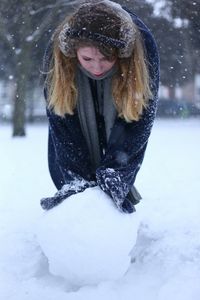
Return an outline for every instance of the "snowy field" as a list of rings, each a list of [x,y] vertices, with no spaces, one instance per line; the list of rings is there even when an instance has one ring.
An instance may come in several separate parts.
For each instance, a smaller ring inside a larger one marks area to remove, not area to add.
[[[156,120],[149,143],[144,162],[137,178],[136,185],[143,197],[143,201],[136,207],[141,219],[136,244],[132,252],[132,262],[127,273],[120,280],[103,282],[92,286],[87,285],[77,290],[73,289],[63,278],[57,277],[49,273],[48,262],[41,251],[35,235],[38,220],[44,213],[40,207],[39,200],[45,196],[51,196],[55,191],[48,172],[46,155],[47,149],[47,125],[36,125],[27,127],[27,138],[11,138],[11,127],[0,125],[0,164],[1,168],[0,181],[0,300],[99,300],[200,300],[200,294],[200,167],[200,159],[199,155],[200,143],[200,120]]]

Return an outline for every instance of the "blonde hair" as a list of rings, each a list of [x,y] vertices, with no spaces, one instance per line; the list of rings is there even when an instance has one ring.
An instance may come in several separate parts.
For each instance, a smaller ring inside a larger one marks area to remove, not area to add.
[[[134,45],[134,48],[131,56],[127,58],[117,58],[118,70],[113,77],[112,84],[112,94],[115,106],[119,116],[129,122],[134,121],[138,121],[143,111],[143,109],[147,107],[149,99],[152,97],[152,93],[150,89],[150,82],[148,66],[145,53],[145,48],[138,29],[137,30],[137,34]],[[73,115],[77,102],[77,89],[75,81],[75,73],[77,61],[77,57],[67,57],[60,51],[58,37],[63,25],[61,23],[54,37],[53,56],[50,69],[47,76],[48,96],[48,107],[52,109],[56,114],[64,117],[65,114]],[[92,41],[91,45],[96,45]],[[99,46],[99,50],[101,51],[101,47]]]
[[[144,108],[147,108],[148,102],[152,95],[150,87],[150,80],[149,73],[143,46],[141,39],[138,32],[138,36],[136,39],[133,52],[130,58],[118,59],[119,71],[119,75],[113,78],[112,92],[118,114],[119,116],[123,118],[128,122],[134,121],[138,121],[142,113]]]

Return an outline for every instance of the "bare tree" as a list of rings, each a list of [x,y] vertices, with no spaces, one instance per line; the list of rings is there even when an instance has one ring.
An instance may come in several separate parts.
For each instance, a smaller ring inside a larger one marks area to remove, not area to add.
[[[45,49],[45,45],[53,30],[59,21],[60,17],[65,10],[70,11],[77,1],[53,1],[42,0],[38,3],[33,0],[10,0],[9,2],[2,0],[0,4],[0,37],[4,42],[2,51],[2,63],[4,72],[2,80],[7,80],[9,73],[12,74],[13,82],[15,89],[15,95],[13,101],[13,136],[25,136],[26,106],[26,97],[29,92],[28,87],[30,90],[30,81],[34,85],[39,76],[41,64],[41,60],[42,53]]]

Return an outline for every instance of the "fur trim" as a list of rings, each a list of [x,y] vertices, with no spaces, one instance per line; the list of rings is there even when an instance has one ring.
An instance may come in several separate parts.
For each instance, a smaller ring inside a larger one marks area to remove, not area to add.
[[[78,13],[80,8],[84,6],[85,7],[95,7],[95,8],[99,5],[103,6],[105,10],[106,9],[117,16],[120,20],[121,23],[119,35],[119,39],[115,39],[100,33],[88,31],[86,28],[77,29],[70,25],[70,22],[65,24],[59,35],[59,47],[65,56],[71,57],[75,57],[76,55],[74,47],[75,40],[80,39],[87,39],[95,42],[99,42],[105,45],[107,45],[118,49],[118,57],[127,57],[131,56],[133,49],[137,31],[136,26],[133,22],[131,16],[118,4],[114,2],[107,0],[103,0],[101,1],[88,1],[83,4],[79,8],[76,13]],[[93,15],[94,20],[95,22],[95,15]]]

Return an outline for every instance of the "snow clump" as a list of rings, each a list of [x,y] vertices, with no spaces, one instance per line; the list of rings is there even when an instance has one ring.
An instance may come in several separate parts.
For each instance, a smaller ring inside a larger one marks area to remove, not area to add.
[[[126,273],[130,265],[131,258],[130,253],[136,242],[137,234],[139,223],[139,217],[136,212],[132,214],[128,214],[118,211],[112,200],[98,187],[93,187],[85,190],[84,192],[71,196],[56,207],[44,213],[39,221],[37,229],[37,238],[41,248],[49,263],[49,271],[54,275],[64,277],[69,284],[75,286],[79,286],[97,284],[103,281],[120,279]]]

